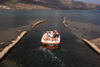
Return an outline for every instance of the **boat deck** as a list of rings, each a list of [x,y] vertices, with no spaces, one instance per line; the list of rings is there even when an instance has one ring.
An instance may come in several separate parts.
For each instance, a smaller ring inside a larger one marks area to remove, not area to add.
[[[41,41],[42,44],[59,44],[60,42],[60,34],[57,41],[45,40],[44,39],[45,35],[46,37],[46,33],[45,33],[42,38]]]

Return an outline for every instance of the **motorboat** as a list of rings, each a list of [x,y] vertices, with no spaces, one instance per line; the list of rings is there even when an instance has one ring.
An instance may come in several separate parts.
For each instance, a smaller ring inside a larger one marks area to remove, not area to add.
[[[60,35],[57,31],[58,34],[56,34],[57,36],[54,35],[54,31],[47,31],[47,32],[43,34],[41,41],[41,44],[42,48],[53,49],[58,49],[60,45]],[[48,32],[49,32],[49,33],[48,34]]]

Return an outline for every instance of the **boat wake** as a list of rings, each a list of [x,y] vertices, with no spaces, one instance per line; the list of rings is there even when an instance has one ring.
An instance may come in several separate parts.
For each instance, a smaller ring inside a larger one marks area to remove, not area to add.
[[[52,60],[57,62],[60,63],[60,67],[62,67],[66,66],[62,60],[55,55],[57,54],[52,52],[53,50],[54,49],[50,49],[42,48],[42,46],[38,49],[42,51],[43,51],[45,55],[44,54],[46,60],[47,59],[51,59],[52,57]]]

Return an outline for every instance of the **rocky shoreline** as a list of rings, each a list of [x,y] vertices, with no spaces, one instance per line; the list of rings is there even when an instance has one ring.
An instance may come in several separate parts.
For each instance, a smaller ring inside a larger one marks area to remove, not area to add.
[[[24,4],[22,6],[16,6],[16,7],[8,7],[8,6],[3,6],[3,5],[0,5],[0,9],[7,9],[7,10],[34,10],[35,9],[35,10],[42,10],[42,9],[51,10],[52,8],[42,7],[42,6],[41,7],[37,6],[37,7],[31,5],[27,5],[27,6],[26,5],[24,6]],[[25,7],[26,6],[26,7]]]
[[[65,1],[57,0],[54,1],[50,0],[52,1],[44,0],[6,0],[8,1],[4,0],[6,1],[1,2],[3,1],[0,1],[0,9],[16,10],[48,10],[55,9],[70,10],[99,10],[100,9],[100,5],[98,4],[94,4],[82,2],[78,2],[71,0],[66,1],[66,0]]]
[[[0,5],[0,9],[15,10],[44,10],[42,9],[47,10],[51,10],[53,8],[50,8],[38,5],[28,5],[23,3],[19,3],[15,5],[12,4],[8,5]]]
[[[10,7],[5,6],[1,5],[0,4],[0,9],[6,9],[10,10]]]

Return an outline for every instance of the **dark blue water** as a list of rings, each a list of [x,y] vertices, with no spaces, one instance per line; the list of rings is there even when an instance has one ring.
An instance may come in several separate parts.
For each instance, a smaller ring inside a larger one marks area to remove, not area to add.
[[[50,10],[44,10],[38,11],[40,10],[36,10],[26,11],[28,10],[10,11],[0,10],[0,18],[3,18],[1,19],[0,20],[0,26],[2,23],[2,26],[0,28],[3,28],[3,24],[4,26],[8,26],[4,29],[6,32],[6,28],[16,28],[24,26],[23,28],[26,28],[27,26],[24,25],[29,25],[30,23],[31,22],[35,20],[44,19],[48,18],[48,21],[44,22],[44,23],[39,25],[32,29],[30,28],[27,29],[28,32],[22,40],[10,51],[9,52],[0,63],[0,67],[99,67],[100,65],[100,56],[87,45],[81,41],[82,40],[78,38],[74,35],[68,30],[67,29],[62,23],[64,15],[68,19],[72,19],[75,21],[87,23],[87,22],[98,26],[100,23],[99,24],[100,19],[97,17],[100,17],[100,12],[99,10],[95,11],[85,10]],[[55,29],[60,33],[61,37],[61,48],[57,50],[47,49],[45,49],[41,48],[41,38],[44,32],[48,30],[52,30]],[[6,19],[5,18],[7,19],[3,21],[2,19]]]

